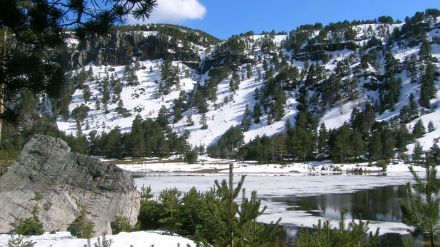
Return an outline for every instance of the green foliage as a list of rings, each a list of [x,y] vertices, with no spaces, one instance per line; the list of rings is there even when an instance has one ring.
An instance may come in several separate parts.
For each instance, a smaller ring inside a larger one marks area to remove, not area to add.
[[[424,154],[423,149],[419,142],[416,142],[414,147],[413,152],[411,157],[413,162],[416,163],[422,163]]]
[[[440,233],[440,227],[439,223],[440,219],[440,183],[437,179],[437,172],[436,167],[440,160],[440,148],[435,144],[426,155],[427,156],[425,164],[425,178],[423,179],[418,175],[412,167],[409,168],[416,182],[407,184],[408,199],[402,206],[402,212],[404,216],[404,222],[409,225],[414,227],[413,233],[416,235],[422,234],[427,236],[430,242],[430,246],[434,247],[436,239]]]
[[[270,243],[275,244],[280,229],[276,227],[279,221],[273,225],[263,225],[256,222],[257,217],[264,213],[266,207],[260,208],[261,200],[257,199],[256,192],[252,192],[250,199],[246,197],[245,192],[242,188],[244,181],[244,175],[235,187],[233,183],[233,174],[230,173],[229,181],[223,180],[221,182],[215,181],[216,189],[216,193],[218,197],[218,201],[210,209],[211,215],[215,220],[216,232],[215,239],[211,242],[218,246],[265,246]],[[240,206],[235,201],[242,190],[243,196]]]
[[[423,122],[420,120],[418,120],[414,126],[412,132],[413,136],[416,138],[421,138],[426,132]]]
[[[83,122],[86,117],[88,116],[88,112],[90,111],[90,108],[87,106],[83,104],[79,106],[77,106],[74,110],[73,109],[71,114],[74,119],[79,123]]]
[[[198,153],[196,149],[191,149],[193,150],[189,149],[191,150],[186,151],[184,157],[184,161],[189,164],[193,164],[197,163],[198,157]]]
[[[236,70],[234,70],[232,74],[232,75],[229,85],[231,91],[234,92],[239,89],[240,79],[239,74],[238,76],[238,71]]]
[[[115,110],[118,114],[122,115],[122,117],[126,118],[131,116],[132,115],[129,110],[124,107],[122,99],[119,99],[117,107],[116,106]]]
[[[16,219],[11,225],[13,228],[13,232],[19,235],[27,236],[32,235],[42,235],[44,232],[43,225],[40,221],[37,215],[39,210],[37,204],[33,209],[31,213],[33,215],[29,218],[21,219]]]
[[[385,80],[380,92],[381,102],[381,106],[383,111],[388,109],[392,109],[397,102],[399,101],[401,85],[402,85],[402,80],[393,76],[392,76],[386,79],[385,79]]]
[[[320,159],[331,159],[335,162],[355,162],[362,160],[378,161],[382,160],[386,161],[393,157],[398,153],[401,154],[406,151],[406,146],[411,143],[420,131],[418,130],[413,134],[409,132],[404,123],[397,127],[392,126],[398,123],[397,119],[392,122],[376,122],[375,111],[371,105],[367,104],[363,112],[358,109],[353,110],[350,123],[345,124],[339,128],[328,131],[324,126],[318,127],[318,122],[314,114],[299,106],[300,112],[297,114],[295,122],[296,126],[292,127],[290,123],[286,124],[285,132],[269,137],[258,137],[241,147],[238,153],[233,154],[235,158],[247,160],[255,160],[261,163],[268,162],[283,162],[286,160],[293,160],[304,161]],[[420,129],[420,123],[416,125],[415,129]]]
[[[166,107],[163,104],[159,111],[158,115],[157,120],[156,120],[159,125],[163,127],[165,127],[168,123],[168,115]]]
[[[19,235],[15,237],[14,235],[11,235],[11,239],[9,240],[8,241],[8,247],[34,247],[35,245],[35,243],[31,241],[28,241],[24,240],[24,237]]]
[[[379,23],[386,24],[393,24],[394,22],[393,18],[390,16],[379,16],[381,17],[377,17],[379,18],[377,19]]]
[[[164,94],[166,95],[170,93],[171,87],[172,87],[179,84],[179,79],[177,71],[177,69],[172,67],[172,61],[168,59],[163,62],[163,63],[161,67],[161,72],[162,82],[160,90]]]
[[[121,232],[129,232],[132,230],[132,226],[130,225],[129,220],[125,217],[120,216],[116,216],[114,221],[111,222],[112,235],[113,234],[117,234]]]
[[[130,64],[129,64],[125,66],[123,76],[124,80],[126,81],[127,85],[131,86],[135,86],[139,85],[139,82],[136,73],[135,68]]]
[[[162,208],[159,223],[167,229],[174,231],[178,228],[179,224],[177,219],[178,211],[180,207],[181,202],[180,198],[181,194],[176,187],[172,189],[167,189],[163,191],[159,194],[158,202],[160,207]]]
[[[184,26],[168,24],[152,24],[148,25],[144,25],[138,26],[140,25],[132,26],[128,25],[115,27],[116,30],[123,31],[157,31],[162,34],[171,36],[177,39],[184,40],[203,46],[207,46],[214,45],[220,42],[219,39],[207,33],[200,30],[192,29]]]
[[[15,160],[15,159],[19,154],[20,153],[17,147],[16,148],[16,143],[15,143],[11,141],[4,141],[0,148],[0,160],[6,161],[11,160]],[[3,166],[7,164],[5,164],[1,164],[0,166]]]
[[[240,127],[236,126],[237,127],[230,127],[222,136],[218,141],[217,144],[209,146],[207,150],[209,155],[213,157],[217,157],[226,158],[232,157],[237,153],[239,148],[243,145],[244,141],[244,136],[242,131]]]
[[[83,238],[88,239],[94,236],[94,223],[89,220],[86,216],[86,212],[85,208],[81,208],[80,215],[68,226],[67,231],[69,231],[72,236],[79,238]]]
[[[254,106],[253,115],[254,123],[256,124],[260,123],[260,119],[262,114],[261,111],[261,105],[258,101]]]
[[[435,85],[435,81],[438,76],[438,72],[436,68],[432,63],[428,62],[422,76],[421,81],[420,97],[419,102],[421,107],[429,108],[431,107],[430,100],[435,97],[436,92]]]
[[[379,236],[379,230],[378,228],[374,235],[371,231],[368,235],[369,230],[368,225],[369,223],[361,220],[358,222],[353,221],[348,224],[348,228],[346,228],[345,223],[344,214],[341,212],[341,219],[338,228],[332,227],[328,221],[323,222],[319,220],[318,224],[314,226],[312,230],[303,229],[299,232],[296,244],[297,247],[331,247],[335,246],[344,247],[352,247],[356,246],[369,247],[381,247]]]
[[[151,187],[142,187],[141,190],[141,195],[140,210],[138,218],[138,221],[141,229],[144,230],[158,229],[160,226],[159,220],[160,218],[161,209],[156,201],[152,200],[153,199],[153,195],[151,193]]]
[[[424,39],[421,44],[419,52],[419,56],[421,60],[430,60],[432,57],[432,48],[431,44],[428,40]]]
[[[136,116],[132,124],[131,132],[125,133],[121,133],[120,129],[116,128],[107,133],[102,133],[100,136],[92,132],[89,139],[85,139],[86,146],[90,146],[90,154],[97,155],[103,155],[108,157],[119,158],[126,156],[138,157],[143,156],[152,156],[167,157],[171,152],[181,154],[185,154],[189,147],[186,141],[187,136],[177,136],[168,125],[164,124],[167,120],[166,109],[160,111],[159,116],[157,120],[148,119],[144,120],[139,116]]]
[[[220,183],[217,180],[214,188],[206,192],[200,192],[193,188],[182,196],[176,189],[169,189],[162,191],[156,201],[152,200],[151,188],[142,188],[141,193],[141,209],[139,217],[139,222],[142,229],[155,229],[160,228],[172,231],[182,235],[192,237],[197,243],[205,245],[222,246],[228,246],[231,242],[235,246],[266,246],[270,243],[273,246],[282,246],[281,242],[278,238],[281,232],[281,228],[276,223],[272,225],[261,224],[256,222],[257,217],[263,213],[266,207],[261,208],[261,202],[257,197],[255,192],[252,193],[251,198],[247,198],[244,191],[241,204],[237,204],[236,200],[240,194],[242,185],[244,181],[244,176],[239,182],[236,188],[230,187],[232,179],[229,186],[225,180]]]
[[[333,159],[339,161],[339,162],[343,162],[347,159],[345,158],[352,152],[351,138],[350,138],[352,134],[351,130],[348,125],[343,125],[342,127],[335,132],[334,131],[330,137],[330,141],[331,151]]]
[[[201,129],[206,130],[204,129],[208,129],[207,121],[207,117],[205,113],[202,113],[200,117],[200,119],[199,124],[201,125]]]
[[[418,107],[417,102],[414,100],[414,96],[411,92],[409,99],[409,105],[405,106],[401,109],[399,117],[400,119],[403,123],[407,123],[417,118],[418,116]]]
[[[271,157],[270,156],[269,149],[267,148],[270,144],[270,140],[269,138],[265,136],[261,137],[257,136],[254,140],[252,140],[241,148],[239,153],[240,157],[244,159],[245,160],[254,160],[259,162],[260,163],[264,163],[269,161]]]
[[[273,113],[275,121],[280,121],[285,114],[285,110],[286,100],[287,98],[283,89],[278,89],[275,94],[275,100],[274,98],[275,103],[273,111]]]
[[[147,18],[156,5],[156,0],[142,0],[135,3],[125,0],[116,2],[96,1],[92,4],[87,0],[63,2],[53,2],[45,0],[25,3],[13,0],[3,1],[0,16],[2,40],[2,51],[0,55],[2,62],[0,86],[2,93],[1,98],[2,102],[10,102],[27,90],[39,96],[45,94],[52,98],[58,99],[65,83],[65,72],[63,66],[64,62],[60,55],[65,53],[65,41],[71,33],[67,34],[67,30],[74,31],[76,37],[83,41],[87,38],[98,35],[106,35],[115,22],[119,22],[127,16],[132,16],[137,19]],[[3,109],[1,119],[10,121],[20,113],[19,106],[7,110],[9,117],[5,117]],[[66,102],[70,96],[62,95],[61,110],[64,116],[68,116],[68,109],[66,109]],[[84,99],[89,98],[86,90]],[[84,11],[86,5],[88,10]]]
[[[182,113],[183,112],[186,110],[186,103],[185,105],[186,96],[183,90],[179,94],[179,98],[174,100],[173,103],[173,122],[176,123],[181,119],[183,118]]]
[[[246,105],[244,112],[242,117],[241,126],[245,132],[246,131],[250,129],[249,128],[251,124],[250,115],[251,115],[249,109],[248,105]]]
[[[434,125],[432,121],[429,121],[428,126],[428,132],[433,132],[435,129]]]

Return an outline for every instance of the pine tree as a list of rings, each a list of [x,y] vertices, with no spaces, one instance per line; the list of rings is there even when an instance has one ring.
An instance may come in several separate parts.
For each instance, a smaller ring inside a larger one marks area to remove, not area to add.
[[[336,160],[340,162],[344,162],[349,154],[351,153],[352,149],[350,142],[351,129],[350,128],[347,124],[345,124],[332,135],[330,144],[331,154],[331,155],[335,161]]]
[[[275,94],[275,105],[273,111],[275,113],[273,113],[275,121],[279,121],[284,117],[285,111],[286,100],[286,96],[283,90],[282,89],[278,89]]]
[[[430,102],[431,99],[435,97],[436,90],[435,87],[435,81],[438,73],[436,68],[433,64],[429,62],[426,66],[426,68],[422,77],[421,82],[420,98],[419,102],[422,107],[429,108],[431,107]]]
[[[422,121],[419,119],[414,126],[412,132],[413,135],[416,139],[420,138],[426,133],[425,128]]]
[[[322,123],[320,127],[318,138],[317,149],[317,157],[319,158],[323,158],[327,157],[329,151],[328,142],[328,137],[329,139],[328,133],[326,127],[324,123]]]
[[[124,75],[123,73],[124,79],[129,86],[134,86],[139,85],[139,83],[135,70],[136,69],[129,65],[126,65],[124,69]]]
[[[249,129],[250,125],[250,112],[247,104],[246,104],[244,112],[242,119],[241,125],[244,131],[247,131]]]
[[[182,111],[184,107],[184,101],[185,95],[183,91],[181,91],[179,95],[179,98],[174,100],[173,103],[173,118],[174,116],[173,122],[176,123],[183,117],[182,115]]]
[[[159,194],[159,204],[163,209],[161,217],[162,218],[158,221],[163,224],[165,228],[175,232],[178,226],[177,217],[179,208],[181,204],[180,195],[182,194],[176,189],[178,188],[174,188],[172,189],[166,189]]]
[[[401,78],[397,78],[392,75],[389,76],[391,77],[387,77],[384,82],[384,88],[380,90],[381,104],[382,110],[392,109],[397,102],[399,101],[400,93],[402,82]]]
[[[423,149],[419,142],[416,142],[414,146],[413,152],[412,155],[412,162],[417,163],[421,163],[423,161],[423,157],[424,153]]]
[[[294,156],[295,159],[305,162],[311,154],[312,154],[314,145],[313,138],[313,133],[308,129],[297,125],[289,138],[289,148]]]
[[[432,47],[430,42],[426,39],[424,39],[420,47],[419,54],[420,59],[424,61],[429,61],[431,59],[432,55]]]
[[[356,160],[359,159],[362,154],[364,154],[365,150],[365,143],[363,139],[362,140],[362,135],[360,132],[356,131],[354,131],[351,136],[351,143],[352,151],[353,155]]]
[[[255,123],[256,124],[260,123],[260,118],[262,113],[261,110],[261,105],[258,101],[254,106],[253,114],[253,118]]]
[[[249,63],[246,67],[246,75],[248,79],[252,77],[252,68],[250,64]]]
[[[370,160],[375,161],[380,160],[383,156],[382,143],[382,139],[380,133],[374,133],[368,145],[368,148]]]
[[[240,80],[239,74],[238,74],[237,70],[234,70],[230,81],[230,90],[234,92],[235,91],[239,88]]]
[[[186,150],[184,156],[184,161],[189,164],[193,164],[197,163],[198,155],[198,153],[196,149],[194,149],[188,148],[187,152]]]
[[[168,115],[166,107],[163,104],[160,109],[158,114],[157,121],[158,122],[160,126],[164,127],[168,125],[168,119],[167,115]]]
[[[380,132],[381,132],[382,138],[383,144],[382,142],[382,147],[384,158],[387,159],[392,158],[394,154],[394,149],[396,142],[394,135],[389,126],[385,126]]]
[[[162,82],[161,91],[166,95],[170,93],[170,91],[171,87],[175,85],[179,85],[178,68],[174,69],[172,65],[172,61],[170,59],[166,59],[162,64],[161,68],[161,72]]]
[[[110,94],[109,83],[108,78],[105,78],[102,83],[102,102],[104,106],[105,113],[107,114],[108,112],[108,103],[110,99]]]
[[[107,157],[114,158],[121,158],[123,153],[123,148],[120,129],[117,127],[113,129],[105,136],[103,143],[104,142],[103,146],[104,152]]]
[[[425,167],[425,178],[423,179],[419,177],[419,176],[411,166],[410,170],[415,180],[414,184],[408,183],[407,185],[408,199],[406,204],[402,205],[402,212],[404,216],[404,222],[409,225],[415,228],[413,233],[416,235],[425,234],[429,237],[430,245],[431,247],[435,247],[435,240],[440,232],[440,227],[439,223],[440,219],[440,183],[437,179],[437,174],[436,165],[438,164],[439,158],[438,146],[433,146],[427,156]]]
[[[85,85],[83,89],[83,98],[86,103],[90,100],[91,96],[91,92],[89,86],[87,85]]]
[[[122,86],[122,82],[118,79],[114,79],[112,75],[111,84],[113,89],[113,93],[116,95],[117,99],[120,99],[123,85]]]
[[[418,107],[417,103],[414,98],[414,95],[411,93],[409,97],[409,120],[411,120],[415,119],[419,116],[418,113]]]
[[[142,125],[142,117],[138,114],[133,121],[132,126],[132,128],[129,137],[129,151],[133,157],[140,157],[145,154],[146,146],[145,147],[144,129]]]
[[[342,210],[338,227],[333,227],[328,220],[323,222],[319,220],[317,225],[313,225],[313,229],[300,229],[297,236],[296,247],[332,247],[336,246],[341,247],[378,247],[382,246],[379,234],[379,229],[377,229],[375,233],[369,232],[369,222],[353,220],[347,224],[346,223],[345,216]]]
[[[101,108],[100,101],[98,97],[96,97],[95,105],[95,109],[99,111]]]
[[[75,36],[80,40],[85,40],[87,36],[99,35],[103,36],[109,32],[115,22],[124,19],[128,16],[132,16],[136,19],[147,18],[156,5],[156,1],[144,0],[134,3],[127,0],[116,2],[96,1],[92,4],[86,0],[66,2],[54,1],[42,1],[24,3],[19,1],[3,1],[0,16],[2,43],[0,54],[0,61],[2,61],[0,87],[0,141],[2,130],[2,120],[4,120],[4,106],[7,101],[16,97],[24,89],[32,90],[34,94],[45,93],[50,97],[57,98],[60,91],[63,87],[65,74],[59,60],[58,48],[64,45],[67,37],[66,30],[75,31]],[[11,110],[8,115],[18,113]]]
[[[233,179],[232,164],[230,164],[229,181],[223,180],[220,182],[216,180],[215,183],[218,200],[210,207],[211,217],[215,219],[216,236],[213,244],[216,246],[267,246],[273,242],[279,229],[276,226],[279,220],[275,224],[275,226],[266,225],[257,223],[257,217],[263,214],[267,207],[261,207],[261,200],[257,198],[256,192],[251,192],[251,199],[247,198],[245,192],[242,188],[245,178],[243,175],[238,183],[234,185]],[[236,201],[241,191],[243,195],[240,206]]]
[[[399,129],[397,133],[396,140],[396,146],[399,152],[402,153],[406,151],[408,151],[407,150],[406,146],[409,144],[412,139],[412,137],[408,129],[404,123],[401,123]]]
[[[433,132],[435,129],[434,125],[432,121],[429,121],[428,126],[428,132]]]
[[[409,77],[411,78],[411,83],[413,83],[417,82],[418,77],[417,66],[417,59],[415,55],[411,55],[407,63],[407,69],[409,73]]]
[[[200,121],[199,124],[201,125],[201,129],[207,129],[208,127],[207,122],[207,118],[206,113],[202,113],[200,117]]]
[[[187,117],[186,122],[188,126],[193,126],[194,124],[194,122],[191,115],[187,115]]]

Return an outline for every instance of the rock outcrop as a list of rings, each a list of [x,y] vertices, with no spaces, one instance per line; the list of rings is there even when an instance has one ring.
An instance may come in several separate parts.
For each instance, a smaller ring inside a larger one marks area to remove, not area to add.
[[[95,235],[111,234],[110,222],[117,216],[127,217],[132,225],[136,223],[140,205],[140,195],[136,190],[132,179],[128,174],[116,166],[103,163],[95,158],[71,152],[70,147],[61,139],[36,134],[25,146],[17,160],[0,179],[0,234],[12,231],[10,224],[17,218],[26,218],[31,216],[31,212],[36,205],[39,209],[38,216],[44,226],[44,231],[59,231],[66,230],[68,226],[79,214],[82,207],[86,208],[87,216],[95,225]]]

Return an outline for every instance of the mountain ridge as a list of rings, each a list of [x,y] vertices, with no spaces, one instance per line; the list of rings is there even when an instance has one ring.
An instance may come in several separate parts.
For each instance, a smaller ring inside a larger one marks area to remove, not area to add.
[[[71,71],[71,78],[87,71],[88,77],[82,82],[82,86],[75,85],[72,100],[67,106],[68,110],[64,117],[57,117],[58,128],[68,134],[89,134],[93,129],[98,133],[107,132],[118,126],[122,132],[129,131],[133,120],[138,113],[142,118],[156,118],[164,105],[170,127],[180,136],[186,135],[191,146],[208,146],[216,143],[231,126],[241,126],[246,113],[251,116],[248,128],[243,130],[245,143],[259,136],[271,136],[284,131],[286,120],[293,124],[301,107],[307,105],[308,110],[330,129],[338,128],[351,120],[355,108],[364,109],[366,104],[374,105],[378,121],[391,121],[400,115],[403,108],[409,104],[408,97],[412,94],[416,102],[421,101],[420,83],[425,65],[419,55],[424,39],[429,42],[434,66],[439,69],[440,47],[440,21],[438,13],[431,9],[424,13],[419,13],[403,22],[370,23],[346,22],[334,23],[324,26],[316,24],[302,26],[287,34],[268,33],[257,35],[250,33],[234,36],[224,41],[211,39],[208,43],[196,43],[163,34],[148,27],[149,31],[127,31],[134,37],[138,35],[142,36],[123,57],[130,60],[117,65],[110,65],[105,59],[96,64],[92,61]],[[113,87],[107,90],[114,100],[108,103],[108,109],[96,109],[97,101],[103,102],[103,81],[111,77],[121,82],[120,96],[116,97]],[[439,97],[437,93],[431,97],[433,108],[417,107],[418,114],[426,116],[422,118],[426,127],[435,115]],[[84,104],[89,108],[85,117],[78,121],[71,113]],[[426,150],[437,137],[437,133],[421,138],[423,146]],[[257,123],[254,116],[256,104],[260,104],[261,118]],[[129,73],[136,76],[137,83],[131,85],[126,78]],[[174,74],[174,79],[164,77],[164,66],[168,62],[168,74]],[[416,75],[410,75],[409,67],[415,61]],[[419,117],[405,123],[411,129]],[[84,91],[89,91],[89,101],[84,100]],[[195,32],[197,38],[198,32],[184,28],[180,32]],[[393,95],[394,88],[398,88],[398,96]],[[174,117],[177,107],[181,116]],[[158,37],[164,40],[151,44]],[[435,78],[436,90],[440,86]],[[169,28],[181,28],[176,25]],[[127,43],[117,41],[122,45]]]

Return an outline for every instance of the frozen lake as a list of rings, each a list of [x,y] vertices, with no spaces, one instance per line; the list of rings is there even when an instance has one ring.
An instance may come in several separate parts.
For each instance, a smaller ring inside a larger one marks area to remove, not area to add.
[[[263,200],[262,204],[268,207],[265,214],[258,219],[262,222],[270,223],[281,218],[281,223],[294,234],[299,226],[310,227],[317,223],[319,219],[329,219],[335,227],[339,219],[340,209],[345,209],[347,220],[360,218],[370,221],[370,229],[374,231],[379,226],[381,234],[392,233],[407,234],[408,227],[401,222],[400,207],[400,201],[406,197],[405,184],[412,179],[410,173],[395,173],[388,176],[368,175],[305,175],[301,174],[292,176],[274,175],[269,176],[262,174],[246,176],[244,187],[248,193],[254,190],[258,191],[258,196]],[[147,176],[135,180],[137,187],[150,186],[155,195],[159,194],[164,188],[176,188],[185,193],[194,186],[201,191],[206,191],[214,185],[214,180],[228,179],[226,174],[206,174],[198,175],[183,173],[152,173]],[[234,181],[238,181],[240,177],[234,175]]]

